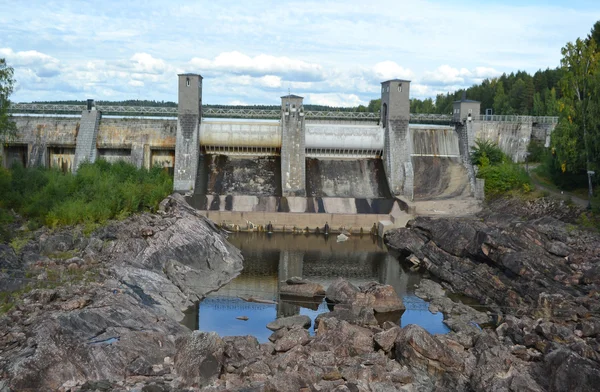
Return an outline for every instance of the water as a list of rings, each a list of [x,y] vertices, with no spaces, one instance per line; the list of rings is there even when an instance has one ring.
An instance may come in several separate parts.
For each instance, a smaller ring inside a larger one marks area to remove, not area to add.
[[[413,323],[420,325],[432,333],[445,333],[450,330],[442,323],[443,315],[439,313],[435,315],[428,311],[428,304],[414,295],[414,287],[420,280],[420,274],[400,264],[385,248],[380,239],[369,236],[352,236],[345,242],[336,243],[336,236],[300,235],[277,233],[270,235],[259,233],[235,233],[228,240],[241,250],[245,259],[243,272],[231,282],[216,292],[212,293],[187,315],[184,324],[193,329],[216,332],[222,336],[253,335],[261,342],[266,342],[271,332],[265,326],[276,318],[300,314],[309,316],[313,322],[310,331],[314,333],[314,320],[318,314],[330,311],[325,300],[283,299],[278,294],[279,282],[294,276],[300,276],[308,280],[322,284],[325,288],[338,277],[343,277],[358,286],[372,280],[391,285],[403,300],[407,309],[402,315],[398,314],[390,319],[402,326]],[[267,303],[247,302],[239,297],[261,301],[274,301],[278,303]],[[236,319],[243,316],[248,317],[247,321]]]

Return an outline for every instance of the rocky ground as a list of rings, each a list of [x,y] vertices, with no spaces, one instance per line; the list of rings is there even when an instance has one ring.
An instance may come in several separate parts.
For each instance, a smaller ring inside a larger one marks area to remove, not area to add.
[[[600,382],[600,236],[570,223],[578,213],[559,202],[542,199],[526,203],[501,199],[474,218],[418,218],[408,223],[408,227],[391,232],[385,237],[388,246],[413,263],[426,269],[442,285],[429,281],[424,282],[419,293],[424,299],[431,300],[431,307],[445,312],[445,322],[454,330],[460,353],[465,357],[460,375],[451,380],[460,389],[473,390],[596,391]],[[465,316],[448,297],[448,293],[464,295],[476,300],[489,319],[475,320],[472,315]],[[461,330],[469,318],[482,327],[481,331],[471,329]],[[437,385],[448,386],[442,377],[438,377]],[[446,379],[452,373],[444,371]],[[453,340],[453,333],[445,337]]]
[[[403,312],[404,306],[388,286],[371,283],[358,288],[341,279],[326,289],[297,278],[281,284],[292,296],[326,296],[335,310],[316,319],[316,335],[309,336],[306,317],[298,316],[268,324],[273,331],[268,343],[260,344],[253,336],[221,337],[213,333],[191,332],[178,323],[183,317],[182,309],[234,277],[242,267],[240,252],[225,241],[219,231],[176,196],[165,200],[158,215],[145,214],[103,228],[87,238],[76,231],[41,232],[16,254],[11,247],[0,245],[0,258],[3,288],[21,286],[13,305],[0,318],[0,391],[190,391],[593,391],[600,385],[600,236],[572,225],[574,215],[561,205],[545,201],[511,205],[501,201],[474,218],[416,218],[405,228],[392,231],[386,236],[387,245],[416,267],[426,269],[431,278],[422,281],[416,294],[430,302],[430,310],[443,312],[451,333],[433,336],[415,324],[402,328],[380,317],[391,312]],[[477,300],[475,306],[467,306],[457,298]]]
[[[190,335],[190,331],[178,323],[184,316],[182,311],[204,296],[234,278],[242,268],[241,253],[229,243],[210,222],[199,216],[177,195],[163,201],[159,215],[144,214],[104,227],[89,237],[74,229],[55,232],[41,231],[16,253],[8,245],[0,245],[1,280],[4,289],[10,285],[15,289],[15,276],[20,289],[12,294],[14,298],[6,300],[0,321],[0,390],[31,391],[76,390],[111,390],[124,385],[148,384],[155,376],[164,382],[173,381],[172,371],[177,339]]]

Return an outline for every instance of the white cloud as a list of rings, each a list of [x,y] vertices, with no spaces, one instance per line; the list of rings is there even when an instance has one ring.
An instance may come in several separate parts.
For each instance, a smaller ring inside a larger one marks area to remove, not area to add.
[[[326,93],[322,94],[314,94],[310,93],[312,94],[307,94],[306,99],[307,97],[306,103],[312,104],[329,106],[336,107],[347,107],[351,106],[366,105],[365,101],[361,100],[356,94]]]
[[[253,57],[244,54],[237,51],[220,53],[212,60],[194,57],[189,61],[190,66],[202,73],[209,71],[216,71],[222,73],[231,73],[240,75],[259,76],[276,76],[289,78],[290,80],[303,81],[309,81],[322,80],[324,76],[322,66],[315,63],[311,63],[283,56],[279,57],[263,54]]]
[[[38,78],[46,78],[55,76],[60,73],[60,63],[58,59],[40,52],[33,50],[16,52],[9,48],[0,48],[0,57],[5,57],[10,65],[14,68],[33,71]]]
[[[410,69],[404,68],[393,61],[385,61],[377,63],[373,66],[372,71],[375,78],[381,82],[392,79],[410,79],[414,77],[414,73]]]

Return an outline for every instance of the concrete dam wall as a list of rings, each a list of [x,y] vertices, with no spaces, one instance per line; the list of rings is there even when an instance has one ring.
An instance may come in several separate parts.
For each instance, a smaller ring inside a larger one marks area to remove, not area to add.
[[[264,196],[281,196],[281,183],[280,158],[276,156],[258,157],[249,157],[218,155],[201,155],[198,173],[198,177],[196,181],[195,193],[207,195],[241,195]]]
[[[411,155],[411,159],[414,172],[414,200],[433,200],[455,198],[468,198],[471,194],[471,186],[468,171],[460,152],[460,134],[450,127],[410,127],[413,151]]]
[[[386,179],[382,161],[378,159],[340,160],[333,160],[308,158],[306,166],[307,178],[307,196],[314,197],[342,197],[365,198],[392,198]]]

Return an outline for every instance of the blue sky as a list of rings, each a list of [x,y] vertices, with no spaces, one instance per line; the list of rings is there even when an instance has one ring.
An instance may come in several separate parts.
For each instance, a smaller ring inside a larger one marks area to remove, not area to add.
[[[0,0],[0,53],[14,68],[18,84],[12,100],[17,102],[93,98],[98,100],[145,99],[177,101],[177,73],[194,72],[204,75],[203,102],[215,104],[277,104],[281,95],[291,92],[305,97],[305,103],[339,106],[364,104],[379,96],[379,82],[393,78],[411,79],[411,97],[423,98],[479,83],[482,79],[518,70],[534,71],[559,66],[561,46],[586,35],[600,16],[600,1],[514,1],[400,1],[227,1],[76,1]]]

